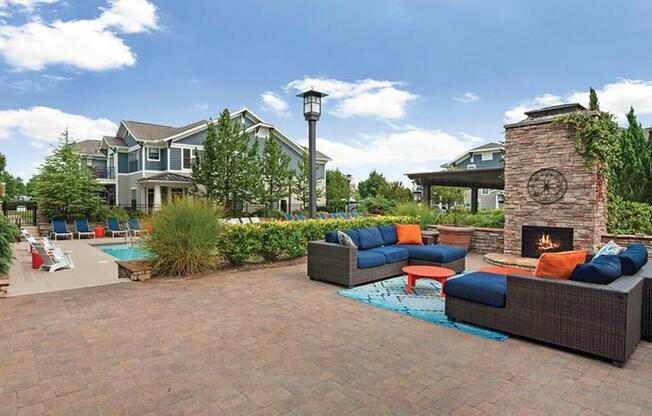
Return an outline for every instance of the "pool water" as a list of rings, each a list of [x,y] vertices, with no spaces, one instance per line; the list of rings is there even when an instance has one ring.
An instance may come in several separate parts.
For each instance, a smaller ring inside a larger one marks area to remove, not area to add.
[[[117,259],[122,260],[140,260],[150,258],[154,256],[149,252],[137,244],[132,245],[123,243],[121,244],[117,244],[101,245],[95,246],[100,250]]]

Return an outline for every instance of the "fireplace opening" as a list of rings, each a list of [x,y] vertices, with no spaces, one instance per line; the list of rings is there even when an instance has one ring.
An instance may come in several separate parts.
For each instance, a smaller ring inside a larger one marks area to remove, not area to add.
[[[553,227],[531,226],[522,226],[522,257],[537,258],[543,253],[567,251],[573,249],[573,228]]]

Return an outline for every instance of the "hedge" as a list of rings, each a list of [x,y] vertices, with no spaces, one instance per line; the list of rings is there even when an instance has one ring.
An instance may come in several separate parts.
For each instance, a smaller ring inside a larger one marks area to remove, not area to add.
[[[255,257],[260,257],[268,261],[273,261],[283,258],[294,258],[306,254],[308,241],[323,239],[327,231],[343,230],[399,223],[418,223],[418,218],[406,216],[376,216],[345,220],[341,219],[293,221],[277,221],[254,224],[228,225],[219,233],[217,245],[218,250],[224,259],[232,264],[239,265],[245,263]]]
[[[609,216],[608,231],[613,234],[622,234],[626,235],[637,234],[641,234],[652,235],[652,205],[640,202],[624,201],[614,197],[609,204]]]
[[[16,242],[19,234],[19,230],[17,226],[10,222],[7,218],[0,214],[0,275],[8,273],[12,260],[12,243]]]

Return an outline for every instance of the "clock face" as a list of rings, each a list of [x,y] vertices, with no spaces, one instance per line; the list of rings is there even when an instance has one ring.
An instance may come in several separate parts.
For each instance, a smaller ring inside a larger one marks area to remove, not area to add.
[[[556,170],[552,169],[541,169],[532,174],[528,182],[528,192],[532,198],[541,204],[551,204],[560,200],[566,192],[567,188],[567,182],[563,174]]]

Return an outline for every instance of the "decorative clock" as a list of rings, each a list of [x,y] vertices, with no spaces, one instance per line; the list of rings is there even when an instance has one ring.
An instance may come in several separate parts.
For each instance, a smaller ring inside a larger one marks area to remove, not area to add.
[[[566,179],[562,173],[554,169],[541,169],[532,174],[528,182],[528,190],[529,194],[533,199],[541,204],[551,204],[560,200],[565,194],[567,190],[567,183]]]

